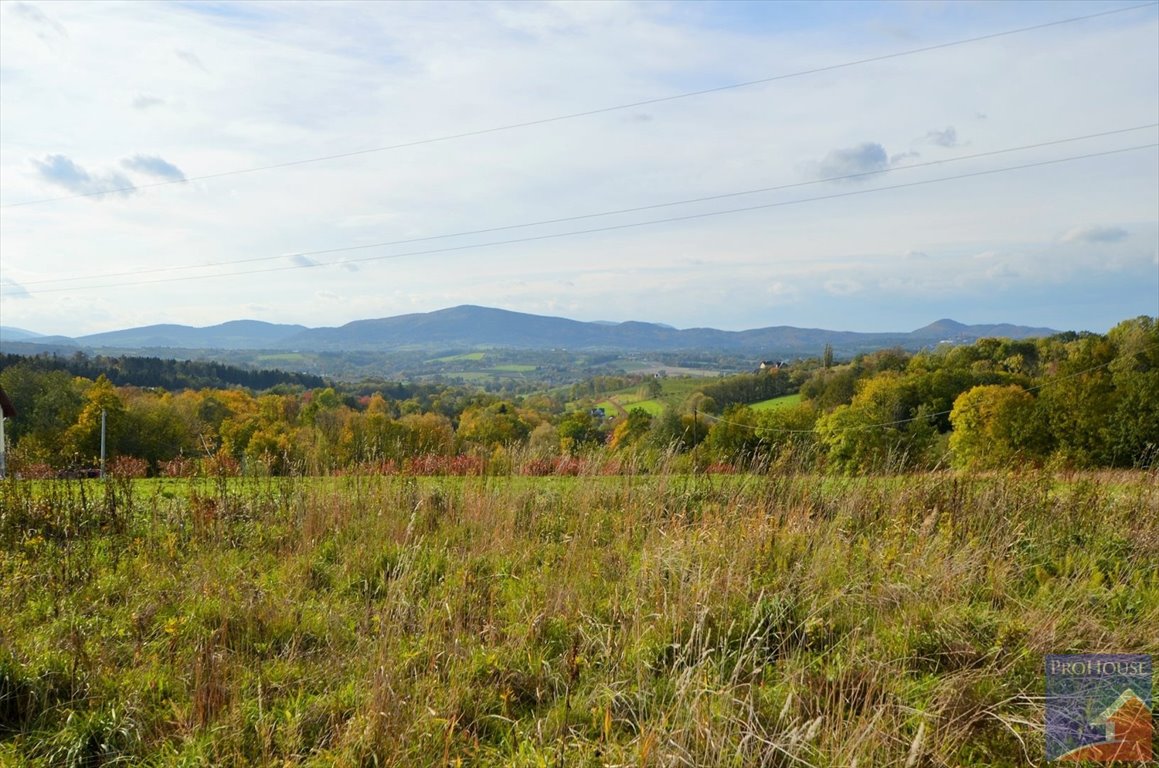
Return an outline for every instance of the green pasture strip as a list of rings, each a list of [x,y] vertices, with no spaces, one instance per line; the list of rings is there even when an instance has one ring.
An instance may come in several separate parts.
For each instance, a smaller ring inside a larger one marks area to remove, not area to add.
[[[756,411],[769,410],[773,410],[793,406],[799,404],[802,398],[801,393],[796,393],[754,403],[748,406]]]
[[[658,400],[653,399],[651,400],[640,400],[624,405],[625,410],[630,411],[636,408],[639,408],[654,416],[661,414],[665,407],[665,403]]]
[[[470,352],[453,355],[450,355],[427,360],[426,363],[439,362],[479,361],[484,359],[486,353],[482,352]]]

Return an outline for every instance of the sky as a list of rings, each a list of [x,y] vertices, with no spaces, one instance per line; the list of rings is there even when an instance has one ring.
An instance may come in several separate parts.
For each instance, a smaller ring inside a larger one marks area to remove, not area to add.
[[[204,326],[241,318],[319,327],[471,303],[591,321],[644,321],[732,330],[780,325],[862,331],[907,331],[941,318],[1102,332],[1129,317],[1159,312],[1159,5],[1134,2],[742,3],[14,2],[0,2],[0,324],[48,334],[78,335],[158,323]],[[1013,30],[1099,13],[1105,15],[1021,32]]]

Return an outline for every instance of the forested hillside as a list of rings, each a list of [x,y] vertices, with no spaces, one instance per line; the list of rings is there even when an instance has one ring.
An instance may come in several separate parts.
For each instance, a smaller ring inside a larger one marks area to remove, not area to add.
[[[325,387],[325,380],[320,376],[279,370],[246,368],[210,361],[164,359],[155,357],[87,355],[81,352],[68,356],[51,355],[25,356],[10,354],[0,354],[0,372],[14,364],[41,371],[62,371],[74,376],[93,379],[103,375],[117,386],[157,387],[172,391],[185,389],[241,387],[260,390],[285,384],[308,387]]]

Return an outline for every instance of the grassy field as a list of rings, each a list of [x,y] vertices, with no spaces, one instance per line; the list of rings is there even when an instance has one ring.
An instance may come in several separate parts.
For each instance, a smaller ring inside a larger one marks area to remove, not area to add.
[[[767,400],[751,404],[749,407],[756,411],[767,410],[773,410],[796,405],[801,402],[801,397],[800,393],[793,394]]]
[[[426,362],[448,362],[471,361],[475,362],[484,360],[485,352],[471,352],[446,356],[431,359]]]
[[[663,377],[655,380],[661,385],[661,392],[655,397],[650,397],[645,386],[638,385],[607,393],[594,405],[604,408],[609,416],[618,415],[617,404],[626,411],[630,411],[634,408],[640,408],[653,415],[659,415],[666,406],[677,407],[684,399],[704,386],[704,377]]]
[[[0,482],[0,765],[767,766],[1015,766],[1043,759],[1043,655],[1068,652],[1151,652],[1159,651],[1159,482],[1154,474],[962,476],[948,473],[884,478],[841,478],[794,475],[305,479]]]
[[[595,406],[603,408],[609,416],[619,415],[619,411],[616,407],[616,403],[627,412],[638,407],[653,415],[658,415],[664,410],[664,403],[658,400],[652,399],[642,400],[635,396],[614,396],[608,399],[598,402]]]

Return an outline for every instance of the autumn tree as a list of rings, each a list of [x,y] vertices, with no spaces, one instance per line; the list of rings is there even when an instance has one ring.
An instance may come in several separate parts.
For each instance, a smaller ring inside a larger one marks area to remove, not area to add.
[[[531,426],[522,418],[513,404],[503,401],[486,407],[476,406],[470,407],[461,414],[456,435],[459,442],[488,448],[510,445],[524,441],[530,432]]]
[[[115,387],[106,376],[102,375],[83,392],[83,405],[75,423],[67,429],[63,436],[62,447],[65,456],[87,463],[95,463],[100,455],[102,412],[106,416],[106,452],[109,458],[120,453],[122,438],[126,433],[125,406]]]
[[[914,381],[892,369],[859,383],[857,394],[849,405],[842,405],[818,419],[816,426],[819,441],[826,450],[828,459],[834,468],[846,472],[861,472],[909,468],[923,464],[934,433],[926,409],[922,408]]]
[[[1014,385],[985,385],[975,387],[960,395],[955,402],[950,418],[953,429],[949,442],[953,464],[959,468],[977,469],[998,469],[1012,466],[1021,461],[1044,456],[1049,449],[1048,436],[1034,397],[1021,387]]]
[[[647,435],[652,426],[653,418],[647,411],[638,407],[630,410],[625,418],[621,419],[614,428],[610,440],[610,445],[613,450],[623,450],[636,444]]]

